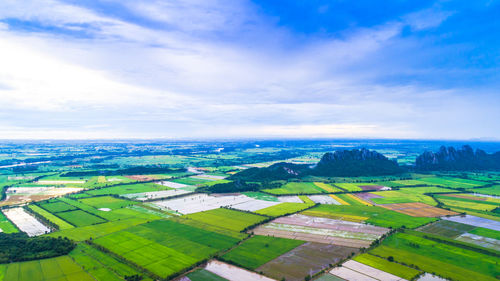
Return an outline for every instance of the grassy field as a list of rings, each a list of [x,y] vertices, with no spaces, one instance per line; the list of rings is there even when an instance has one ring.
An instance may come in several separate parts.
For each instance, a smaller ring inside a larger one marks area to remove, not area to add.
[[[371,199],[374,203],[379,204],[409,203],[419,202],[434,206],[438,204],[431,198],[423,193],[451,192],[453,192],[453,190],[437,187],[410,187],[408,188],[402,188],[398,190],[386,191],[371,192],[372,194],[379,195],[385,198],[375,198]]]
[[[444,204],[446,205],[455,207],[471,209],[485,211],[490,211],[500,206],[500,204],[496,202],[486,201],[480,201],[471,199],[452,197],[453,196],[437,195],[435,197]]]
[[[103,237],[94,240],[95,243],[134,263],[163,278],[167,277],[196,263],[206,258],[220,250],[229,248],[240,240],[234,238],[187,225],[168,220],[160,220],[153,222],[136,226],[123,231],[113,233]]]
[[[435,218],[414,217],[393,211],[379,207],[373,206],[358,206],[336,205],[321,205],[311,209],[308,213],[312,215],[313,213],[317,216],[322,216],[332,218],[341,218],[345,217],[348,221],[350,217],[359,218],[368,218],[363,221],[371,224],[383,227],[389,227],[396,228],[404,226],[408,228],[414,228],[436,220]]]
[[[304,203],[313,205],[315,204],[313,200],[312,200],[308,197],[305,195],[299,195],[299,197],[298,195],[299,199],[303,201]]]
[[[321,193],[325,193],[326,191],[315,184],[316,183],[310,182],[289,182],[279,188],[269,189],[264,189],[263,191],[273,194],[279,195],[290,194],[308,194]]]
[[[91,225],[106,222],[105,220],[101,218],[83,211],[81,210],[75,210],[73,211],[72,211],[57,213],[57,216],[77,227]]]
[[[265,236],[253,236],[237,247],[233,249],[222,257],[223,259],[237,264],[245,268],[251,269],[253,270],[287,252],[303,244],[304,241],[295,240]]]
[[[205,224],[215,226],[219,228],[223,228],[232,231],[239,232],[243,230],[249,226],[253,225],[266,219],[265,217],[253,214],[232,210],[221,208],[213,210],[195,213],[184,216],[186,219],[193,220],[200,223],[203,225]]]
[[[44,203],[40,204],[40,207],[52,213],[63,212],[65,211],[76,210],[77,208],[73,206],[60,201],[56,199],[52,200],[51,199],[48,203]]]
[[[9,221],[4,215],[1,211],[0,213],[0,230],[1,228],[4,233],[15,233],[19,232],[19,231],[16,226]]]
[[[483,188],[468,189],[467,191],[475,192],[483,194],[490,195],[500,196],[500,185],[494,185],[494,186]]]
[[[296,203],[287,202],[269,207],[256,211],[257,214],[260,214],[273,217],[289,214],[295,213],[302,210],[314,205],[315,204]]]
[[[455,188],[471,188],[484,185],[488,183],[486,182],[476,181],[467,179],[448,177],[426,177],[419,180],[425,182],[431,185],[438,185],[446,187]]]
[[[386,259],[382,258],[366,253],[355,257],[354,260],[367,265],[378,269],[392,274],[403,278],[407,280],[411,280],[421,273],[421,271],[393,262],[391,262]]]
[[[495,239],[500,240],[500,231],[497,231],[485,228],[478,227],[470,231],[468,231],[469,233],[479,235],[481,236]]]
[[[86,191],[87,194],[92,195],[117,195],[134,193],[151,192],[171,189],[171,188],[161,185],[153,183],[138,183],[136,184],[119,185],[105,188]]]
[[[41,208],[36,205],[31,204],[27,207],[29,208],[36,213],[40,215],[49,221],[57,225],[60,230],[71,229],[69,228],[74,228],[74,226],[54,215]]]
[[[84,204],[97,208],[97,209],[102,208],[116,209],[135,204],[137,204],[137,202],[132,201],[128,200],[120,199],[109,196],[103,196],[99,197],[96,197],[80,199],[78,201]]]
[[[123,263],[109,255],[94,248],[84,243],[81,243],[68,255],[85,270],[98,280],[106,281],[123,280],[125,276],[138,275],[136,274],[142,275],[139,271],[128,265]]]
[[[355,198],[350,194],[336,194],[336,197],[340,198],[343,202],[345,202],[349,205],[366,205],[359,200],[358,200]]]
[[[494,277],[500,275],[500,269],[498,266],[498,257],[491,256],[484,253],[469,244],[465,248],[443,243],[424,238],[424,235],[432,235],[416,232],[412,232],[408,231],[407,233],[398,233],[387,238],[380,247],[376,248],[369,253],[386,258],[392,257],[395,261],[417,266],[424,271],[437,274],[443,277],[455,280],[498,280]],[[439,235],[440,239],[447,240]],[[454,240],[448,240],[455,242]]]
[[[135,218],[126,219],[117,221],[108,222],[96,225],[93,225],[64,230],[47,234],[47,236],[53,237],[57,237],[59,236],[68,238],[77,241],[82,241],[99,237],[115,232],[140,224],[148,222],[144,219]]]
[[[38,260],[0,265],[0,272],[2,272],[2,267],[4,267],[4,281],[56,281],[60,280],[75,281],[95,281],[95,279],[87,273],[68,256],[62,256],[60,257]]]

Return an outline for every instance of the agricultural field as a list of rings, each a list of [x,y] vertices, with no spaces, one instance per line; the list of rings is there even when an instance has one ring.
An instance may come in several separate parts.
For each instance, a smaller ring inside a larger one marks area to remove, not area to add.
[[[222,208],[186,215],[184,218],[188,220],[193,220],[197,222],[201,225],[209,225],[225,229],[236,232],[240,232],[252,225],[254,225],[266,219],[265,217],[258,215]]]
[[[3,210],[3,214],[21,231],[26,233],[30,236],[36,236],[48,233],[52,230],[40,222],[34,217],[22,208],[18,207],[14,208]]]
[[[356,256],[353,260],[358,262],[394,275],[407,280],[411,280],[421,273],[422,271],[406,266],[393,262],[386,260],[388,259],[381,258],[367,253]]]
[[[56,280],[79,281],[96,281],[93,277],[86,272],[68,256],[61,256],[59,257],[39,260],[5,264],[0,264],[0,280],[7,281],[23,281],[27,280],[32,281],[52,281]],[[2,271],[5,274],[2,276]]]
[[[252,232],[258,235],[268,235],[285,238],[343,246],[357,248],[368,247],[372,241],[377,239],[388,231],[388,229],[355,222],[329,219],[328,218],[314,217],[298,214],[276,219],[268,223],[255,228]]]
[[[233,249],[222,257],[223,260],[229,261],[245,268],[253,270],[297,247],[305,243],[304,241],[265,236],[261,236],[257,235],[252,237]]]
[[[495,280],[500,272],[498,265],[498,257],[493,256],[486,253],[479,248],[474,248],[470,244],[450,243],[448,239],[441,236],[431,237],[425,236],[430,234],[422,234],[418,232],[412,232],[408,231],[407,233],[398,233],[389,237],[378,247],[370,251],[371,254],[385,258],[392,259],[396,262],[417,266],[422,270],[430,273],[434,273],[445,278],[450,278],[454,280]]]
[[[1,231],[0,232],[7,233],[15,233],[19,231],[14,224],[11,223],[5,216],[1,211],[0,214],[0,227]]]
[[[337,267],[333,269],[328,273],[341,278],[345,280],[353,281],[360,280],[373,280],[394,281],[405,280],[397,276],[367,265],[354,260],[350,260],[344,263],[343,263],[341,267]]]
[[[265,189],[262,191],[272,194],[276,195],[297,194],[312,194],[325,193],[329,192],[324,189],[324,188],[319,186],[313,182],[290,182],[278,188],[270,189]]]
[[[185,269],[219,251],[230,247],[239,241],[238,239],[173,221],[165,220],[161,220],[136,226],[95,239],[94,243],[108,250],[125,259],[146,269],[156,275],[162,278],[168,277],[181,270]]]
[[[302,203],[295,203],[285,202],[269,207],[256,211],[257,214],[274,217],[281,216],[298,212],[308,208],[314,205],[314,202],[313,204],[309,203],[310,204]]]
[[[414,217],[383,208],[374,206],[358,206],[336,205],[320,205],[304,212],[305,215],[317,216],[321,217],[351,221],[361,221],[378,226],[397,228],[404,226],[407,228],[414,228],[436,220],[435,218],[418,217]]]
[[[253,167],[266,167],[282,162],[304,164],[313,168],[325,153],[343,147],[354,148],[367,146],[407,164],[425,149],[432,148],[436,143],[405,143],[404,148],[379,140],[369,144],[357,141],[339,142],[318,140],[314,142],[300,141],[162,142],[124,142],[26,144],[18,147],[10,143],[0,144],[0,189],[5,191],[0,202],[0,240],[15,233],[24,239],[67,238],[73,241],[75,248],[58,257],[0,264],[0,281],[20,280],[51,281],[92,280],[96,281],[157,280],[198,281],[306,280],[413,280],[433,274],[454,280],[497,280],[500,248],[500,172],[406,172],[398,175],[351,177],[330,176],[311,174],[295,177],[293,169],[283,176],[267,173],[248,179],[238,177]],[[42,163],[30,165],[29,161]]]
[[[409,215],[415,217],[435,217],[448,216],[457,215],[458,213],[451,211],[439,208],[422,203],[395,203],[397,204],[392,204],[378,205],[381,207],[401,213]]]

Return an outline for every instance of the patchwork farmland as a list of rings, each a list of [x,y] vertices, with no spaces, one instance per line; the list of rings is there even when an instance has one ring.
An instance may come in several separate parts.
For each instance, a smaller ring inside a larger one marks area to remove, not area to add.
[[[268,152],[290,153],[284,148],[239,148],[234,152],[214,152],[211,146],[180,146],[176,144],[163,151],[163,155],[123,156],[92,154],[83,158],[81,168],[70,161],[55,167],[48,163],[41,172],[0,175],[0,185],[6,196],[0,203],[0,245],[9,245],[1,239],[38,239],[36,245],[41,245],[50,238],[72,243],[67,252],[40,258],[36,257],[48,251],[43,249],[27,258],[19,259],[0,249],[0,255],[6,262],[0,262],[0,281],[21,280],[50,281],[71,280],[117,281],[142,280],[208,281],[283,280],[291,281],[312,280],[419,280],[422,276],[456,280],[497,280],[500,245],[499,176],[495,173],[407,173],[396,176],[330,177],[315,175],[293,178],[275,179],[265,174],[246,182],[236,177],[245,171],[250,174],[252,167],[272,167],[282,161],[276,158],[268,159]],[[315,164],[323,154],[310,147],[306,155],[283,160],[287,163]],[[154,145],[147,148],[137,145],[131,151],[148,154]]]

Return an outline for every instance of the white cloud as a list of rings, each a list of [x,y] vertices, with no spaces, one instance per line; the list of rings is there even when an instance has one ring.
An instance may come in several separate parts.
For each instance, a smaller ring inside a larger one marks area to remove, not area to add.
[[[314,38],[289,49],[287,32],[261,19],[243,2],[186,0],[141,2],[125,0],[124,5],[137,15],[173,26],[161,30],[138,25],[72,5],[46,0],[30,0],[23,4],[9,0],[0,2],[0,19],[10,17],[69,28],[85,28],[72,25],[76,23],[90,25],[91,38],[76,38],[48,32],[29,33],[0,29],[0,94],[2,98],[0,117],[0,138],[61,137],[93,138],[156,137],[295,136],[316,137],[432,137],[429,132],[423,134],[415,130],[428,120],[425,116],[435,116],[442,111],[452,112],[452,117],[460,118],[461,99],[452,97],[457,90],[424,88],[414,84],[402,85],[386,85],[373,82],[374,73],[366,73],[365,68],[378,68],[369,63],[398,37],[405,22],[390,22],[373,28],[353,30],[342,38]],[[252,44],[246,41],[220,39],[212,33],[241,31],[242,25],[246,30],[240,35],[264,43]],[[421,15],[416,14],[406,19],[416,28],[427,28]],[[442,134],[455,135],[443,129],[445,123],[428,124],[435,131],[441,129]],[[42,124],[38,130],[28,124]],[[248,24],[249,19],[256,19],[253,24]],[[439,24],[431,21],[428,26]]]

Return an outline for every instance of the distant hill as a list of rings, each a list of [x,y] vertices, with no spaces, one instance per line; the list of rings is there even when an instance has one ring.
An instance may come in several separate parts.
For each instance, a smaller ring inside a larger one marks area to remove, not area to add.
[[[420,155],[416,160],[416,169],[421,171],[442,170],[500,170],[500,151],[493,154],[489,154],[482,150],[478,149],[475,151],[468,145],[466,145],[461,148],[457,149],[450,147],[441,146],[438,152],[427,151]]]
[[[310,173],[310,169],[308,165],[299,165],[297,164],[280,162],[265,168],[252,168],[244,170],[232,176],[228,179],[235,180],[240,180],[254,182],[266,182],[278,180],[285,180],[293,178],[297,178],[306,175]]]
[[[312,170],[312,174],[319,176],[326,176],[333,177],[338,176],[343,177],[366,176],[372,176],[398,174],[404,172],[404,169],[399,166],[396,161],[392,161],[383,155],[377,152],[363,148],[359,149],[338,151],[324,154],[317,166]]]

